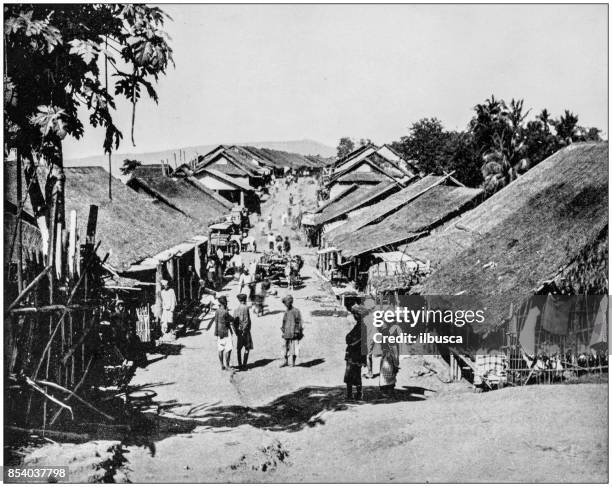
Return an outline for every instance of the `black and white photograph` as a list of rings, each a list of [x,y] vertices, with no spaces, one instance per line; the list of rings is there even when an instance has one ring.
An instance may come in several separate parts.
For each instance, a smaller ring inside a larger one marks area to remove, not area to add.
[[[3,467],[4,483],[265,484],[417,483],[607,484],[609,480],[609,4],[437,4],[3,3],[4,164]]]

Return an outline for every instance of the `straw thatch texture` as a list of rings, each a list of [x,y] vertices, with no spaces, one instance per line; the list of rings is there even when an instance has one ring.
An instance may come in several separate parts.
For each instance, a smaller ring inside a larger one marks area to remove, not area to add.
[[[294,169],[298,169],[303,167],[312,168],[317,168],[322,166],[314,162],[306,156],[299,154],[264,148],[257,148],[250,146],[240,146],[242,147],[254,155],[260,158],[263,163],[276,168],[288,167]]]
[[[19,262],[20,251],[26,261],[30,252],[36,255],[43,251],[41,234],[36,224],[35,218],[23,210],[21,216],[22,226],[21,249],[16,231],[17,220],[16,216],[17,212],[17,208],[11,203],[5,202],[4,213],[4,260],[5,264],[10,261],[15,263]],[[12,253],[10,256],[11,249],[12,245]]]
[[[134,177],[127,183],[131,188],[140,189],[161,199],[188,216],[194,219],[198,224],[194,229],[205,234],[208,230],[208,225],[214,222],[227,213],[228,208],[217,200],[208,194],[212,191],[202,189],[202,185],[196,186],[186,179],[158,176],[145,178],[141,177]]]
[[[131,174],[137,177],[157,177],[165,175],[165,169],[171,172],[173,168],[168,165],[156,164],[144,164],[134,169]]]
[[[335,203],[346,197],[353,192],[360,188],[357,184],[348,186],[339,193],[336,196],[325,201],[325,203],[318,207],[313,213],[319,213]]]
[[[382,173],[376,171],[371,172],[355,172],[347,174],[339,178],[336,182],[343,183],[350,183],[375,184],[386,181],[389,181],[391,178]]]
[[[96,239],[101,241],[99,254],[103,256],[108,251],[110,255],[107,263],[120,272],[126,269],[131,265],[191,238],[194,234],[194,220],[166,207],[152,203],[149,198],[141,195],[124,185],[118,179],[112,178],[112,200],[108,200],[108,188],[109,174],[102,167],[66,167],[65,203],[66,215],[72,210],[76,210],[78,218],[79,235],[85,237],[90,204],[99,206],[97,225]]]
[[[594,176],[602,171],[602,160],[607,162],[608,152],[607,143],[587,143],[585,144],[574,144],[559,151],[540,163],[477,207],[451,222],[442,230],[437,233],[404,246],[400,249],[412,257],[430,261],[434,269],[441,266],[444,262],[453,259],[457,254],[471,245],[479,236],[484,234],[521,209],[531,196],[555,184],[570,184],[579,192]]]
[[[244,182],[237,178],[234,178],[228,175],[218,171],[211,166],[203,168],[202,173],[207,173],[223,182],[235,187],[236,190],[243,190],[247,192],[254,192],[255,188],[251,187],[249,184]]]
[[[440,185],[432,188],[377,224],[367,226],[356,232],[342,234],[333,240],[333,245],[342,251],[343,257],[350,258],[384,246],[396,244],[418,236],[447,219],[457,212],[463,209],[482,194],[482,190],[470,188],[445,186]]]
[[[369,204],[376,199],[386,196],[399,189],[398,183],[394,182],[389,183],[385,182],[376,185],[372,187],[360,187],[344,198],[331,204],[321,211],[316,219],[316,224],[320,225],[346,215],[348,212]]]
[[[421,179],[414,182],[398,192],[391,195],[380,202],[364,210],[353,216],[349,217],[345,223],[331,231],[325,236],[327,240],[332,241],[340,235],[344,233],[354,232],[365,226],[390,214],[420,195],[422,192],[443,181],[443,176],[438,176],[428,175]]]
[[[434,273],[415,289],[422,294],[453,294],[461,292],[478,297],[488,309],[487,315],[493,317],[480,331],[485,332],[499,325],[508,314],[510,302],[517,306],[543,282],[552,278],[600,235],[608,220],[608,143],[588,143],[572,145],[558,152],[538,165],[459,220],[446,231],[423,241],[421,245],[423,252],[411,245],[405,251],[420,258],[435,254],[447,255],[433,263]]]
[[[249,176],[254,177],[263,177],[263,170],[253,161],[253,157],[249,157],[241,148],[237,147],[232,147],[226,150],[222,153],[229,159],[238,167],[245,171]]]

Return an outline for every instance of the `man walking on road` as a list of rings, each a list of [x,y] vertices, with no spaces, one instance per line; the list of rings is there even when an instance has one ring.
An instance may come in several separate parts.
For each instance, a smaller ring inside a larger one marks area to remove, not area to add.
[[[251,333],[251,321],[249,309],[246,303],[247,301],[247,295],[240,293],[237,297],[240,304],[234,312],[235,328],[237,339],[237,357],[239,370],[247,370],[248,359],[250,350],[253,350],[253,343]],[[242,355],[242,351],[244,348],[244,355]]]
[[[285,367],[289,365],[289,356],[292,355],[292,367],[296,365],[296,359],[299,354],[299,343],[303,336],[303,324],[301,314],[299,310],[293,307],[293,297],[289,295],[281,300],[287,308],[283,316],[281,329],[283,338],[284,358],[284,362],[280,367]]]
[[[219,306],[214,315],[215,330],[214,334],[217,338],[218,355],[222,370],[230,370],[230,360],[232,348],[232,335],[234,332],[232,324],[233,319],[227,308],[227,297],[225,296],[218,297]]]

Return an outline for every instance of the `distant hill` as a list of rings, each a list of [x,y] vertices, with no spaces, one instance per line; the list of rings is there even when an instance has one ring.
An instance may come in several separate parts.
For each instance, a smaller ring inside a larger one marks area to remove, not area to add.
[[[190,160],[199,154],[204,154],[221,144],[212,144],[178,148],[161,151],[131,154],[125,153],[112,154],[112,173],[116,176],[120,175],[119,169],[126,158],[139,160],[145,164],[154,164],[164,160],[174,167],[175,157],[177,165],[183,162],[181,152],[182,150],[186,161]],[[334,157],[336,149],[313,140],[305,139],[304,140],[288,141],[246,142],[225,142],[226,145],[248,145],[260,148],[266,148],[307,155],[319,155],[323,157]],[[64,160],[65,166],[102,166],[106,168],[108,164],[107,156],[102,155],[73,159]]]

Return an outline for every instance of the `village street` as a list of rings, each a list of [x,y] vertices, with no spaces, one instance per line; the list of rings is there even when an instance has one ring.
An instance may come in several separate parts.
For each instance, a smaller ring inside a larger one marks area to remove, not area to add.
[[[607,442],[604,425],[607,407],[606,388],[588,384],[519,388],[475,395],[467,383],[445,384],[442,378],[427,372],[416,358],[402,358],[397,395],[392,399],[379,399],[376,380],[364,380],[364,401],[346,402],[344,382],[344,339],[352,318],[311,315],[314,310],[340,311],[328,285],[321,280],[314,269],[315,249],[304,247],[289,228],[280,226],[280,216],[286,208],[289,191],[283,188],[262,206],[262,220],[252,229],[261,250],[266,244],[261,231],[263,220],[271,211],[274,218],[273,232],[291,236],[292,251],[305,257],[304,288],[291,292],[305,320],[305,334],[297,367],[281,368],[280,328],[283,309],[281,299],[288,291],[273,287],[265,316],[252,318],[254,347],[248,372],[220,370],[213,331],[207,323],[198,331],[166,346],[167,355],[151,356],[152,361],[146,369],[139,369],[131,384],[135,396],[146,394],[153,395],[150,410],[144,415],[151,420],[133,426],[135,435],[126,447],[126,474],[131,482],[437,482],[453,480],[460,482],[506,481],[605,481]],[[296,200],[314,198],[315,185],[303,180],[291,189]],[[224,289],[231,310],[236,307],[237,281],[233,280]],[[572,411],[582,411],[578,418]]]

